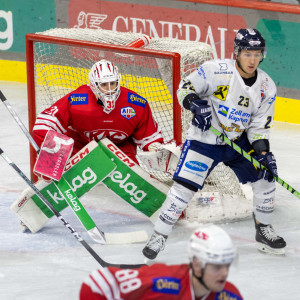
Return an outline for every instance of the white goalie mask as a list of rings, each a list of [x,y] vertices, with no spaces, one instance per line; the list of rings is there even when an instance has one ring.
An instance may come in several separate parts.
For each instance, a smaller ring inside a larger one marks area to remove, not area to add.
[[[115,108],[115,104],[120,94],[120,76],[118,72],[118,68],[109,61],[103,59],[93,65],[89,73],[89,83],[90,87],[97,99],[101,101],[100,104],[102,104],[104,108],[104,112],[109,113]]]
[[[236,250],[229,235],[220,227],[215,225],[207,225],[196,229],[191,236],[189,241],[188,248],[189,258],[191,262],[195,256],[197,260],[201,261],[204,268],[207,263],[214,264],[230,264],[234,261],[236,254]]]

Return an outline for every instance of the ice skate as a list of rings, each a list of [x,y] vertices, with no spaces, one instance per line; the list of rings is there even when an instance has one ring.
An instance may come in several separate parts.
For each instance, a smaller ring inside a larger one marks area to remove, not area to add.
[[[286,243],[284,239],[276,234],[271,224],[266,225],[264,224],[258,223],[254,217],[256,232],[256,237],[257,246],[258,250],[267,253],[275,254],[280,255],[284,255],[285,251]]]
[[[164,249],[167,236],[162,235],[156,232],[154,232],[150,238],[148,242],[144,248],[143,251],[144,256],[151,260],[155,259],[159,252]]]

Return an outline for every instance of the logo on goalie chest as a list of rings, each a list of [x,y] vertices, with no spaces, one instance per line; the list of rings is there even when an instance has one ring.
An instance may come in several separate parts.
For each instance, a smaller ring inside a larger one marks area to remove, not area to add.
[[[130,119],[136,115],[136,114],[135,110],[131,107],[123,107],[125,108],[121,108],[121,115],[127,119],[129,120]]]

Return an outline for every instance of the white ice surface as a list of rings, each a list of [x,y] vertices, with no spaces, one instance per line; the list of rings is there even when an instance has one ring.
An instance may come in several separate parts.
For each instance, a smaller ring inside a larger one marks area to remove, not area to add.
[[[0,299],[7,300],[15,299],[28,300],[77,299],[81,283],[90,272],[99,266],[94,259],[70,233],[57,218],[53,218],[42,231],[36,234],[19,233],[19,221],[9,208],[18,195],[27,185],[4,160],[0,157]],[[287,240],[286,257],[280,257],[263,254],[255,250],[254,225],[252,220],[220,225],[232,236],[239,253],[239,261],[231,270],[229,280],[235,283],[245,298],[258,300],[265,299],[299,299],[300,265],[300,200],[277,184],[275,219],[274,224],[275,230]],[[144,229],[151,233],[152,225],[148,220],[125,203],[110,195],[109,191],[96,189],[85,200],[88,210],[100,228],[107,232],[124,232]],[[300,125],[283,124],[277,122],[272,132],[271,145],[277,160],[279,171],[279,176],[300,192]],[[0,146],[11,159],[29,176],[29,160],[28,141],[3,104],[0,103]],[[66,209],[61,213],[103,259],[112,263],[143,263],[144,259],[141,253],[144,244],[118,245],[97,245],[91,240],[70,210]],[[173,264],[187,262],[186,243],[191,232],[198,225],[179,222],[168,240],[166,248],[159,256],[157,261]],[[26,85],[18,83],[2,82],[0,88],[23,122],[27,125],[27,102]]]

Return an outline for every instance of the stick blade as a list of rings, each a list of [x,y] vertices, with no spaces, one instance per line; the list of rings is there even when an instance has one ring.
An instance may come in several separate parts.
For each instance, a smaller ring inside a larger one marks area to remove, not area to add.
[[[102,244],[106,244],[107,243],[104,233],[101,231],[96,227],[93,228],[87,231],[89,235],[92,239],[93,240],[98,243]]]
[[[139,243],[144,242],[148,240],[148,235],[146,231],[142,230],[140,231],[129,232],[119,233],[105,233],[105,237],[107,242],[107,244],[124,244]]]

